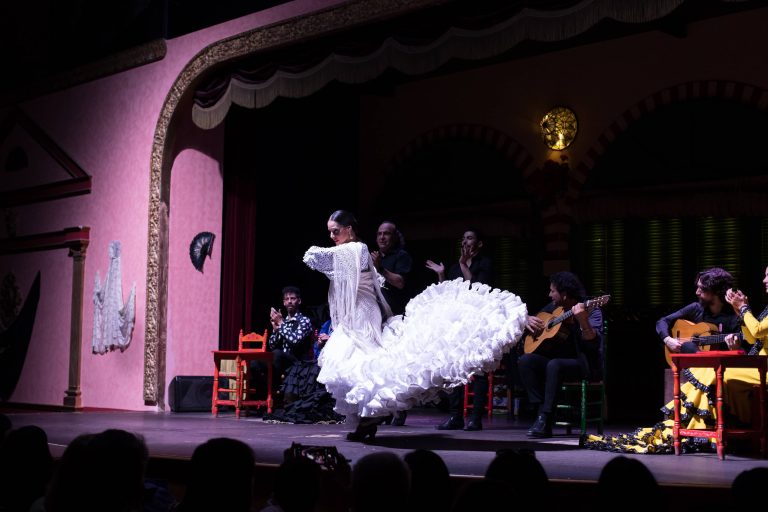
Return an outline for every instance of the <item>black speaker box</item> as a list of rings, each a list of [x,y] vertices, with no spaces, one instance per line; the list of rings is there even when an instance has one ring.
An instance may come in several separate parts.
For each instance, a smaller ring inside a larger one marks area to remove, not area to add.
[[[177,376],[170,382],[169,397],[170,407],[172,412],[195,412],[210,411],[212,406],[213,376]]]

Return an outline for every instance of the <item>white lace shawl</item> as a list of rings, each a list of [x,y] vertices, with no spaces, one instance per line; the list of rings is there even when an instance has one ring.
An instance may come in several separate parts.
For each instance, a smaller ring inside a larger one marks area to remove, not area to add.
[[[360,242],[349,242],[337,246],[325,248],[316,246],[310,247],[305,254],[303,260],[310,268],[323,272],[331,281],[329,289],[328,298],[332,324],[335,329],[341,326],[353,327],[355,318],[362,271],[369,271],[373,273],[373,286],[382,315],[383,320],[392,316],[391,310],[381,292],[381,277],[374,268],[366,245]]]

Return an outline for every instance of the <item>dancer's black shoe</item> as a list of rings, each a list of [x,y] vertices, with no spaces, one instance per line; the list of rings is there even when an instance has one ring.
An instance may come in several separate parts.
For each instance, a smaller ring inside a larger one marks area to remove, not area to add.
[[[347,441],[366,442],[372,442],[375,438],[377,431],[377,425],[381,420],[377,417],[375,422],[361,420],[354,432],[348,433],[346,437]]]

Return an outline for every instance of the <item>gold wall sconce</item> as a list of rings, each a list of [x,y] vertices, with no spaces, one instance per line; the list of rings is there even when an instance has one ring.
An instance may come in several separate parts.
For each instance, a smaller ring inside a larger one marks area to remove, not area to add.
[[[545,143],[548,147],[554,150],[562,150],[568,147],[574,139],[578,130],[578,123],[574,112],[566,107],[555,107],[545,114],[540,123],[542,136]]]

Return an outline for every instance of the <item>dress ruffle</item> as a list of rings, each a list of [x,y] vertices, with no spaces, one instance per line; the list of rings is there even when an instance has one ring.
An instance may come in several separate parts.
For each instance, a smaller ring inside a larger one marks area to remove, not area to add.
[[[465,384],[472,374],[491,371],[497,368],[503,355],[516,344],[525,326],[527,311],[525,304],[513,293],[458,279],[433,285],[407,303],[405,316],[392,316],[383,327],[381,346],[372,351],[362,351],[356,348],[364,344],[355,338],[360,335],[341,326],[334,331],[320,356],[321,371],[318,378],[337,400],[336,411],[344,415],[379,416],[435,400],[439,390]]]

